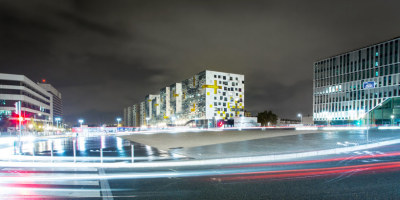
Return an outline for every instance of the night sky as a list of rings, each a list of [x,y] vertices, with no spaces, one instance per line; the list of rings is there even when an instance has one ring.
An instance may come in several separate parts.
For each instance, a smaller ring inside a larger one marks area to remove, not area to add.
[[[135,1],[88,1],[80,0],[74,1],[52,0],[44,1],[28,0],[24,1],[14,0],[0,1],[0,73],[23,74],[35,82],[45,78],[63,94],[65,120],[70,123],[75,123],[80,116],[90,123],[113,122],[117,116],[121,116],[123,107],[139,102],[149,93],[156,93],[163,87],[185,79],[205,69],[244,74],[246,82],[245,95],[246,110],[256,113],[267,109],[273,111],[282,117],[295,119],[297,113],[312,114],[312,77],[314,61],[378,42],[400,36],[400,0],[354,1],[231,1],[174,1],[170,0],[154,1],[147,0]]]

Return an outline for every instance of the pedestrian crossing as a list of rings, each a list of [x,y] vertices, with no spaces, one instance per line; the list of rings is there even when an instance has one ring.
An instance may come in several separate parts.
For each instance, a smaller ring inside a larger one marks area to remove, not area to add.
[[[27,167],[11,168],[0,168],[0,199],[64,199],[69,198],[92,199],[112,199],[112,194],[107,180],[101,179],[93,180],[100,175],[103,176],[105,173],[103,169],[93,168],[31,168]],[[75,180],[73,177],[81,177]],[[83,177],[91,177],[87,179],[81,178]]]

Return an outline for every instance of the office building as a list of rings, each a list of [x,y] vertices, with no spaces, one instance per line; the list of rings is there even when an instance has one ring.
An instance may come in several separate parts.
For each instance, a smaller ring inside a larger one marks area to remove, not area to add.
[[[21,102],[21,116],[24,120],[24,125],[26,121],[33,121],[38,123],[47,124],[53,122],[53,95],[48,92],[44,89],[26,77],[22,75],[8,74],[0,73],[0,114],[7,116],[12,120],[17,120],[19,116],[15,112],[16,108],[15,107],[16,102]]]
[[[44,78],[41,83],[39,81],[37,84],[44,89],[49,93],[52,95],[53,103],[53,121],[56,121],[57,118],[61,120],[59,121],[63,121],[63,110],[62,97],[60,92],[50,84],[46,83],[46,81]]]
[[[400,82],[399,63],[399,37],[358,49],[320,60],[314,63],[313,100],[313,119],[315,124],[331,124],[335,125],[348,124],[360,125],[365,124],[385,124],[398,123],[400,107],[397,100],[400,95],[399,86]]]

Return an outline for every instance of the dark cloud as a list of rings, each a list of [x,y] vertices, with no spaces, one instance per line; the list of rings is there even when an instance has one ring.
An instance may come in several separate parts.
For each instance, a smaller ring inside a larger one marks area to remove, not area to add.
[[[91,0],[77,1],[61,0],[57,1],[45,0],[0,0],[0,60],[1,72],[23,74],[34,80],[39,80],[44,77],[62,92],[67,120],[72,123],[81,116],[94,123],[109,122],[121,113],[123,107],[140,101],[147,93],[155,93],[162,87],[189,77],[193,74],[206,69],[246,74],[246,105],[248,110],[255,112],[270,108],[285,118],[294,118],[298,112],[312,113],[312,65],[316,60],[398,36],[400,17],[397,12],[400,2],[391,0],[383,1],[115,1]]]

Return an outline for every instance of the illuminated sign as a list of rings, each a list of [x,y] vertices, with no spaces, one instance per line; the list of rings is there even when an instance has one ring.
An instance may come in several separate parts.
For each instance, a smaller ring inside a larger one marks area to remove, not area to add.
[[[371,82],[364,82],[363,84],[363,88],[366,89],[375,88],[375,82],[373,81],[369,81]]]

